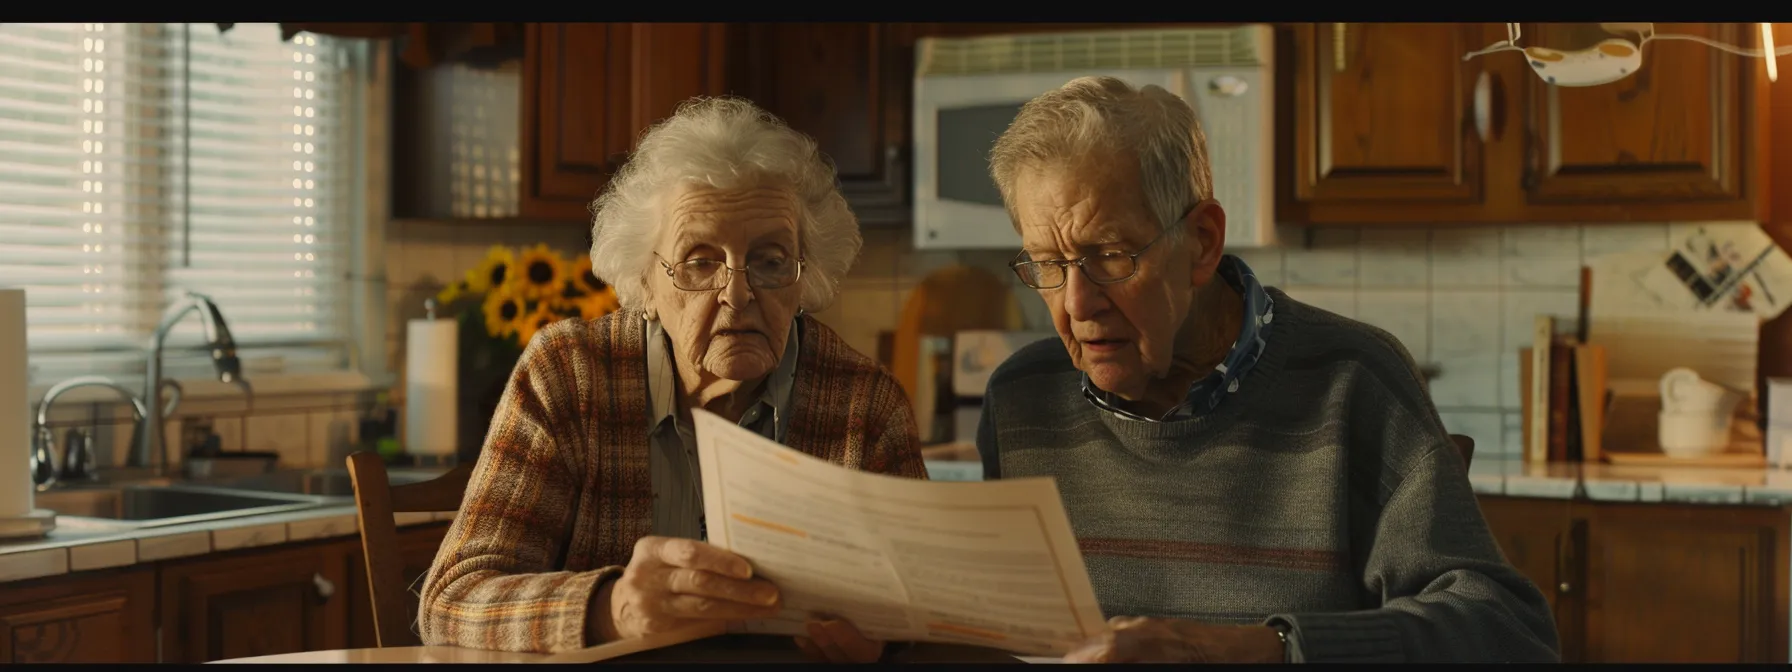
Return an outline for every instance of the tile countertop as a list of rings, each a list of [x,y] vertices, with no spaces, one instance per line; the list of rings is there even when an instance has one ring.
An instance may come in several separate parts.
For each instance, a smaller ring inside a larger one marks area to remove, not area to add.
[[[134,530],[96,525],[77,518],[58,517],[58,526],[45,537],[27,540],[0,540],[0,583],[248,548],[358,535],[355,506],[349,505],[328,505],[300,511]],[[455,512],[398,513],[395,521],[401,527],[454,518]]]
[[[62,517],[47,538],[0,542],[0,583],[248,548],[357,535],[354,505],[345,503],[300,511],[163,527],[129,530],[85,524],[81,519]],[[1596,501],[1653,502],[1771,506],[1792,506],[1792,471],[1769,469],[1613,466],[1566,463],[1526,464],[1522,460],[1480,457],[1470,467],[1470,482],[1478,494],[1536,498],[1568,499],[1580,496]],[[959,460],[928,460],[935,480],[981,480],[981,463]],[[455,512],[398,514],[397,522],[401,527],[454,518]]]
[[[1556,499],[1584,498],[1596,501],[1658,503],[1665,502],[1728,505],[1792,506],[1792,471],[1762,468],[1713,468],[1703,467],[1587,465],[1576,463],[1526,464],[1520,459],[1479,455],[1470,466],[1470,482],[1476,494]],[[945,481],[981,481],[982,466],[973,453],[954,452],[945,445],[925,448],[930,479]]]
[[[1470,466],[1470,482],[1478,494],[1518,497],[1564,499],[1581,498],[1604,502],[1681,503],[1731,505],[1781,506],[1792,505],[1792,471],[1762,468],[1727,468],[1617,465],[1568,463],[1528,464],[1519,459],[1492,459],[1478,456]]]

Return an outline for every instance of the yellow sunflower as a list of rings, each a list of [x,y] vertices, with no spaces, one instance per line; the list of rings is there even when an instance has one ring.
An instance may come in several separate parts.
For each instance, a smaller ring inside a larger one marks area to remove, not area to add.
[[[609,286],[595,275],[589,254],[580,254],[569,270],[570,280],[574,288],[586,295],[594,295],[606,292]]]
[[[513,285],[502,285],[487,293],[483,306],[484,323],[489,336],[498,337],[513,331],[519,318],[525,314],[526,305],[524,299],[517,294]]]
[[[523,251],[517,259],[516,272],[524,296],[532,300],[559,296],[564,288],[567,276],[562,258],[543,243]]]
[[[518,344],[526,348],[534,336],[539,330],[565,318],[566,317],[553,311],[547,302],[538,303],[536,309],[525,314],[514,322],[513,326],[515,330]]]
[[[470,284],[466,279],[450,283],[439,292],[436,297],[438,307],[445,307],[467,296],[470,292]]]
[[[612,288],[606,286],[602,290],[579,297],[577,304],[581,317],[586,320],[593,320],[620,309],[619,302]]]
[[[515,278],[516,258],[511,249],[501,246],[493,246],[479,266],[467,273],[466,279],[469,291],[473,293],[484,293],[503,286]]]

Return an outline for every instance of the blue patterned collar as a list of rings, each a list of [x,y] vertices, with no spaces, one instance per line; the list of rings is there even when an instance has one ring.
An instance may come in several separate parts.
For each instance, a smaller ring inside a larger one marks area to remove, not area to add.
[[[1218,267],[1218,275],[1239,292],[1243,300],[1244,317],[1238,337],[1225,358],[1215,366],[1214,372],[1194,383],[1183,402],[1160,418],[1154,420],[1119,408],[1109,393],[1098,389],[1086,374],[1082,374],[1082,388],[1087,399],[1097,407],[1128,419],[1149,422],[1161,422],[1192,419],[1216,408],[1228,395],[1237,391],[1241,380],[1259,359],[1266,345],[1265,337],[1273,320],[1273,301],[1244,261],[1233,255],[1224,255]]]

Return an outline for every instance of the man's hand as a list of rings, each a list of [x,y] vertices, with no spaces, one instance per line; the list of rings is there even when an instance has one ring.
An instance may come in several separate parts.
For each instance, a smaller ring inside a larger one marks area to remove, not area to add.
[[[1261,625],[1243,626],[1213,625],[1190,620],[1129,617],[1116,617],[1109,620],[1110,630],[1087,641],[1064,658],[1065,662],[1088,663],[1125,663],[1146,662],[1169,663],[1279,663],[1284,661],[1284,647],[1276,629]]]
[[[884,650],[884,643],[866,638],[847,619],[823,618],[807,622],[808,637],[796,637],[796,644],[815,661],[834,663],[870,663],[879,661]]]
[[[780,598],[776,587],[764,579],[754,579],[748,561],[733,553],[695,540],[649,536],[639,539],[623,575],[605,586],[594,597],[588,632],[597,641],[611,641],[673,630],[706,620],[744,620],[770,618],[779,613]]]

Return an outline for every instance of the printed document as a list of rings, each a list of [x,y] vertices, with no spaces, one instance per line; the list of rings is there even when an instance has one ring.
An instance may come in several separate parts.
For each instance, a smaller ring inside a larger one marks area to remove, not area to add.
[[[814,613],[846,618],[870,639],[978,645],[1039,657],[1058,657],[1107,628],[1054,481],[1042,478],[971,482],[933,482],[854,471],[782,446],[701,409],[693,411],[710,543],[745,557],[758,575],[780,586],[784,613],[774,619],[736,624],[733,632],[804,635],[804,622]]]

